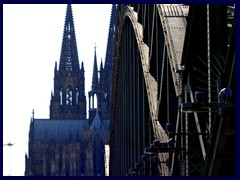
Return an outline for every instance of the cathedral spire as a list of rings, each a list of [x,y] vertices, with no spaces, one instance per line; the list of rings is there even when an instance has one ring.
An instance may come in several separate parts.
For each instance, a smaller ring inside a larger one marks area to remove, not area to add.
[[[84,64],[82,60],[81,69],[84,70]]]
[[[55,71],[57,71],[57,62],[55,60]]]
[[[111,70],[112,66],[113,53],[115,34],[115,24],[117,8],[116,4],[113,4],[112,7],[110,20],[108,36],[107,48],[106,52],[105,63],[104,68],[108,69],[110,68]]]
[[[74,71],[79,70],[78,52],[77,49],[75,32],[74,23],[73,17],[71,4],[68,4],[67,7],[66,15],[65,20],[63,36],[61,54],[60,59],[59,70],[62,71]]]
[[[32,119],[34,119],[34,116],[35,112],[33,108],[32,113]]]
[[[92,84],[92,90],[94,93],[97,89],[98,81],[98,70],[97,63],[96,48],[96,43],[94,49],[95,49],[94,60],[93,69]]]
[[[78,57],[77,47],[75,33],[73,16],[71,4],[68,4],[67,7],[63,33],[62,46],[60,60],[59,64],[59,68],[57,70],[57,63],[55,63],[54,76],[54,92],[51,96],[50,107],[50,119],[86,119],[86,106],[85,85],[84,68],[82,62],[82,70],[80,67]]]

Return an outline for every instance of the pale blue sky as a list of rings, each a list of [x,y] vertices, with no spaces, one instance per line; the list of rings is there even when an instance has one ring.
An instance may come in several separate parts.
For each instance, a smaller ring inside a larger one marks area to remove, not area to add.
[[[3,7],[3,143],[15,143],[11,148],[7,146],[3,146],[3,175],[6,176],[10,174],[19,176],[24,175],[25,165],[25,161],[24,157],[27,150],[27,146],[29,127],[32,109],[34,108],[35,112],[35,118],[49,118],[50,95],[53,88],[53,78],[55,61],[59,62],[65,16],[67,4],[46,4],[48,5],[36,4],[29,5],[21,4],[17,5],[11,4],[4,4]],[[86,97],[91,85],[95,42],[97,47],[97,56],[98,66],[100,65],[101,57],[104,63],[111,10],[111,4],[105,5],[82,4],[78,5],[72,5],[78,49],[79,61],[84,62],[85,74],[85,87]]]

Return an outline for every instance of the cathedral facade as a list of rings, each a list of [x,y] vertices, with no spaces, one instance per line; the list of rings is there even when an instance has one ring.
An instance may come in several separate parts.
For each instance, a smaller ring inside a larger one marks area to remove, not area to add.
[[[101,63],[99,71],[97,65],[96,49],[95,49],[93,73],[91,90],[88,92],[89,104],[89,120],[86,116],[87,112],[86,101],[85,86],[84,63],[79,64],[72,8],[68,3],[66,14],[63,35],[61,54],[59,65],[55,62],[54,77],[54,92],[51,93],[50,106],[50,119],[34,119],[34,113],[31,119],[29,132],[28,155],[25,155],[25,176],[102,176],[105,174],[104,159],[105,145],[109,143],[110,112],[111,90],[112,56],[112,52],[114,37],[114,25],[116,6],[113,5],[109,31],[108,41],[105,64]],[[94,100],[97,100],[97,106],[94,108]]]

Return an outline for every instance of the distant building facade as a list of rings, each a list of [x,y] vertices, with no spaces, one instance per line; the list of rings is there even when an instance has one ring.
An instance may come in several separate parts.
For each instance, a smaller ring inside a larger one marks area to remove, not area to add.
[[[89,96],[89,119],[86,118],[86,105],[85,86],[84,63],[82,62],[80,68],[78,57],[74,24],[71,5],[68,3],[66,14],[63,36],[61,55],[59,66],[55,62],[54,77],[54,92],[51,93],[50,108],[50,119],[34,119],[34,113],[30,124],[28,150],[28,155],[25,155],[25,176],[102,176],[105,174],[104,159],[104,146],[109,143],[110,112],[111,88],[112,54],[111,55],[114,36],[113,20],[110,22],[108,42],[106,58],[104,68],[102,62],[101,63],[99,72],[97,67],[96,48],[95,50],[92,87],[88,94]],[[115,18],[115,5],[113,5],[112,15],[111,20]],[[94,99],[97,99],[97,106],[94,108]],[[97,76],[100,71],[100,78]]]

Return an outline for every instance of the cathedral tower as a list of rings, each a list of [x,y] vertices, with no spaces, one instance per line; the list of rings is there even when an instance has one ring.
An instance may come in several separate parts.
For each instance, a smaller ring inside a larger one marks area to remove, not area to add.
[[[114,50],[115,32],[115,24],[117,8],[116,4],[112,4],[112,10],[110,20],[108,38],[105,62],[104,67],[101,59],[101,62],[99,72],[98,70],[97,63],[96,48],[95,46],[94,62],[93,66],[92,85],[91,89],[88,93],[89,97],[89,119],[90,123],[91,123],[96,114],[96,110],[97,108],[98,112],[99,115],[102,120],[106,119],[110,119],[111,105],[111,96],[112,74],[113,54]]]
[[[109,135],[110,119],[100,117],[101,112],[107,111],[106,105],[106,101],[103,97],[104,90],[112,85],[105,82],[106,76],[102,61],[99,70],[97,64],[96,46],[95,49],[92,82],[92,86],[89,92],[90,105],[89,110],[90,118],[86,121],[86,104],[85,87],[84,66],[83,62],[79,65],[78,55],[72,11],[72,7],[68,3],[66,14],[63,35],[62,46],[59,65],[55,62],[54,77],[54,90],[51,94],[50,107],[50,119],[37,119],[33,116],[31,119],[29,134],[28,153],[25,157],[26,167],[25,176],[89,176],[104,175],[104,145],[109,143]],[[101,105],[105,103],[105,106]]]
[[[110,20],[108,35],[107,47],[106,51],[104,67],[103,66],[101,61],[100,72],[100,96],[99,101],[101,102],[100,106],[101,112],[98,114],[100,114],[102,119],[110,119],[111,105],[112,77],[113,62],[114,52],[115,32],[115,24],[117,11],[117,7],[115,3],[114,5],[113,3],[112,8]]]
[[[96,114],[96,110],[99,108],[99,83],[98,74],[97,59],[96,50],[96,46],[95,44],[94,59],[93,67],[92,82],[91,89],[88,93],[89,99],[89,117],[90,125],[92,121]]]
[[[59,68],[57,70],[57,63],[55,63],[54,78],[54,93],[51,93],[50,108],[50,119],[86,119],[86,106],[85,85],[84,68],[83,61],[80,68],[79,64],[77,47],[76,40],[73,17],[72,12],[72,8],[70,4],[68,4],[67,9],[64,27],[62,45],[60,60]]]

